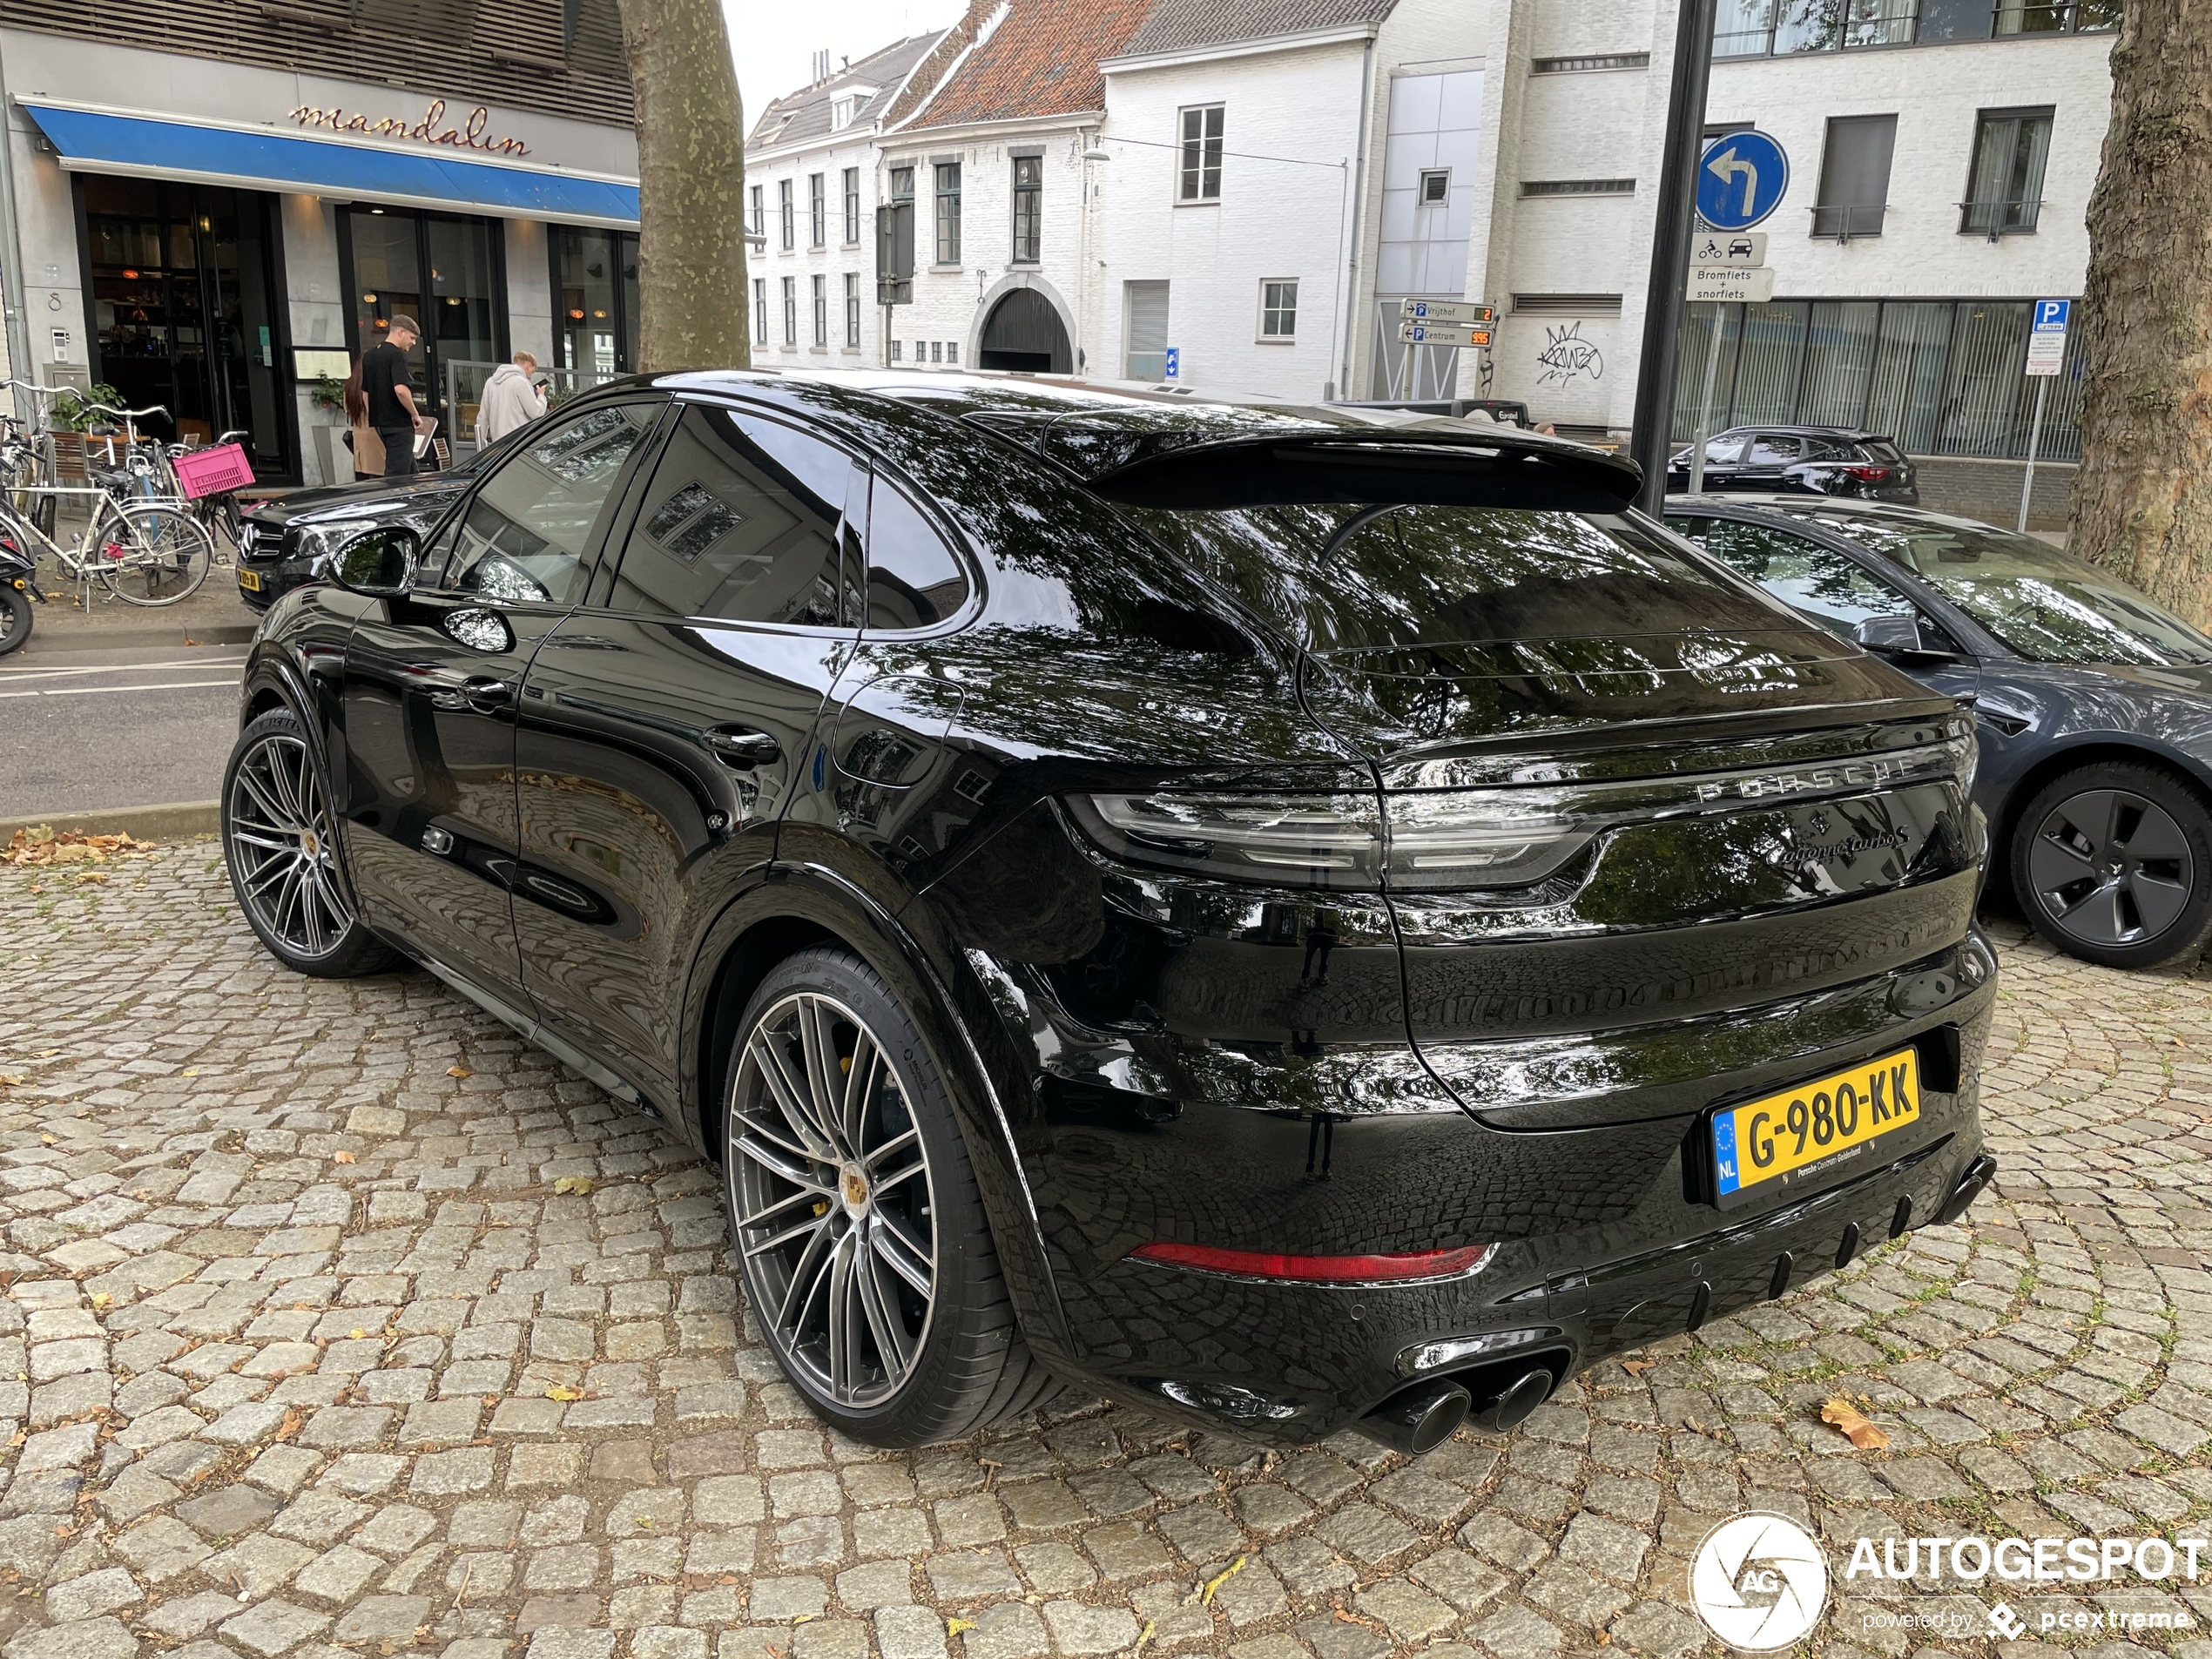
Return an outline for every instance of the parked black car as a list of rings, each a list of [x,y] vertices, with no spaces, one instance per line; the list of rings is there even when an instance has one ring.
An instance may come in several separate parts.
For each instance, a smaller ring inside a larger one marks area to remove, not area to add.
[[[235,562],[240,600],[252,610],[265,611],[293,588],[326,579],[329,558],[337,547],[368,529],[397,523],[422,534],[435,524],[502,446],[491,446],[448,470],[418,474],[402,480],[363,479],[347,484],[297,489],[265,500],[243,516]]]
[[[2212,640],[2109,573],[2030,536],[1923,510],[1785,496],[1670,499],[1668,522],[1817,623],[1883,653],[1935,690],[1974,699],[1982,757],[1975,793],[1992,826],[1997,863],[2036,929],[2065,951],[2107,965],[2142,968],[2200,951],[2212,931]]]
[[[1987,1180],[1974,1081],[1993,1001],[1993,955],[1972,921],[1985,830],[1970,803],[1972,727],[1955,703],[1800,617],[1628,507],[1634,467],[1533,433],[1112,396],[988,375],[711,374],[624,381],[582,397],[483,471],[432,534],[371,530],[271,611],[251,657],[222,824],[239,901],[268,948],[305,974],[362,974],[403,952],[621,1097],[648,1101],[723,1167],[745,1293],[786,1374],[825,1419],[871,1443],[921,1443],[1030,1406],[1063,1381],[1200,1420],[1305,1440],[1350,1425],[1419,1451],[1467,1413],[1507,1426],[1592,1362],[1770,1297],[1912,1226],[1956,1218]]]
[[[1767,425],[1735,427],[1707,440],[1704,484],[1708,490],[1786,491],[1918,505],[1917,469],[1894,439],[1852,428]],[[1687,447],[1669,458],[1669,489],[1687,490],[1690,483],[1690,450]]]

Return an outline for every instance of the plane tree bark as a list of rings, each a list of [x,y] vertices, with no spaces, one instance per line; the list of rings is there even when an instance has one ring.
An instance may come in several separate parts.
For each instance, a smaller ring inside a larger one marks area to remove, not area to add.
[[[743,199],[743,125],[732,56],[720,0],[617,0],[634,93],[640,172],[641,226],[638,260],[641,372],[750,366]]]
[[[2212,625],[2212,8],[2201,0],[2128,0],[2112,56],[2113,111],[2087,218],[2090,261],[2080,316],[2087,375],[2081,415],[2083,456],[2071,503],[2071,550],[2113,570],[2200,627]]]

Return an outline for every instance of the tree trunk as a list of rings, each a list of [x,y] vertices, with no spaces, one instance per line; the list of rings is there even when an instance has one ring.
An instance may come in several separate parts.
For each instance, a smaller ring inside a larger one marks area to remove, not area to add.
[[[2087,220],[2091,254],[2080,320],[2087,375],[2081,419],[2083,456],[2071,504],[2071,550],[2111,569],[2201,628],[2212,624],[2212,6],[2201,0],[2128,0],[2113,57],[2114,107]]]
[[[641,312],[639,369],[643,372],[750,367],[741,109],[724,14],[718,0],[617,0],[635,96],[641,202],[638,288]]]

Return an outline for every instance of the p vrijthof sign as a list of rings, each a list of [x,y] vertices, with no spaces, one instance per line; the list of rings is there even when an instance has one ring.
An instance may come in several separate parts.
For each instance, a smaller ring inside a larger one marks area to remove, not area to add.
[[[433,98],[421,119],[410,125],[402,118],[374,118],[361,112],[302,105],[289,111],[291,118],[303,127],[322,128],[336,132],[411,139],[428,145],[465,149],[496,155],[519,157],[529,155],[530,147],[517,138],[485,137],[489,118],[487,107],[479,105],[471,110],[460,128],[446,124],[447,104],[442,98]]]

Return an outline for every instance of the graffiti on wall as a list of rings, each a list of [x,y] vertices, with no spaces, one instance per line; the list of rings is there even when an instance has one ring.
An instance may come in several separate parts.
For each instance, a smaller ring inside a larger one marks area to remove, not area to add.
[[[1582,379],[1594,381],[1602,378],[1603,356],[1596,343],[1582,337],[1580,319],[1562,325],[1546,327],[1546,343],[1537,355],[1538,385],[1566,388]]]

